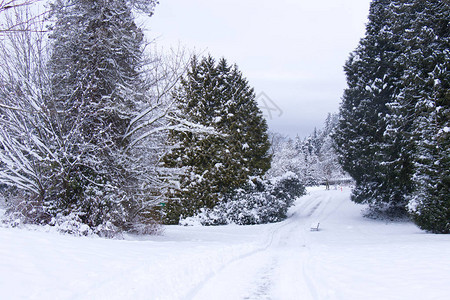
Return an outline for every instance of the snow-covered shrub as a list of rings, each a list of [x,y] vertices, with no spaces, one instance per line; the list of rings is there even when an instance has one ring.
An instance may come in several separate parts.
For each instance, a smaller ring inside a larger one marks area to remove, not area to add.
[[[50,226],[54,226],[59,232],[79,236],[85,236],[90,235],[94,232],[89,226],[83,223],[78,215],[74,213],[65,216],[61,214],[53,218],[49,224]]]
[[[101,237],[110,238],[122,238],[122,230],[108,221],[99,225],[94,228],[94,233]]]
[[[199,212],[195,216],[183,218],[182,215],[179,222],[179,225],[186,226],[198,226],[202,225],[206,226],[215,225],[225,225],[231,223],[228,219],[225,211],[224,210],[222,205],[216,205],[213,209],[205,208],[201,208]]]
[[[243,190],[239,190],[228,203],[224,203],[223,208],[227,216],[229,222],[241,225],[259,224],[266,223],[277,222],[286,218],[286,214],[290,201],[284,201],[287,199],[278,198],[266,191],[260,192],[251,192],[249,193]]]
[[[10,226],[15,227],[25,224],[38,224],[42,225],[47,224],[51,221],[52,217],[44,208],[42,202],[35,200],[29,200],[30,196],[28,192],[12,188],[4,188],[2,192],[2,196],[5,200],[4,205],[6,210],[2,222]]]
[[[121,204],[108,199],[97,197],[87,197],[82,201],[78,210],[81,220],[86,224],[93,228],[105,223],[110,222],[116,226],[124,227],[122,225],[125,221],[126,215]]]
[[[2,217],[1,223],[8,227],[26,227],[34,225],[45,225],[61,233],[79,236],[97,235],[103,237],[111,238],[121,236],[121,229],[111,223],[115,216],[108,211],[108,205],[103,201],[92,201],[89,205],[89,209],[82,209],[64,212],[55,212],[51,204],[36,200],[30,201],[30,195],[23,191],[12,188],[8,188],[3,191],[2,196],[6,196],[7,201],[5,214]]]
[[[298,177],[294,172],[288,172],[282,176],[276,177],[271,180],[272,186],[271,194],[277,198],[281,198],[285,200],[290,207],[292,205],[294,200],[299,197],[306,194],[305,186],[300,182]]]
[[[181,225],[223,225],[232,223],[240,225],[262,224],[283,221],[287,216],[287,210],[293,204],[295,199],[305,194],[305,188],[294,173],[290,172],[282,176],[267,180],[255,179],[248,184],[245,188],[236,190],[227,197],[227,201],[222,202],[211,209],[203,209],[195,216],[179,220]]]
[[[106,221],[99,225],[92,227],[84,223],[81,218],[79,214],[73,212],[68,215],[59,214],[51,220],[51,221],[48,225],[55,228],[59,233],[69,234],[77,236],[84,236],[97,235],[101,237],[110,238],[122,238],[122,230],[109,221]]]
[[[162,233],[163,232],[162,227],[160,224],[155,221],[152,221],[144,223],[138,222],[133,223],[129,229],[128,228],[128,232],[132,234],[145,235],[158,235]]]

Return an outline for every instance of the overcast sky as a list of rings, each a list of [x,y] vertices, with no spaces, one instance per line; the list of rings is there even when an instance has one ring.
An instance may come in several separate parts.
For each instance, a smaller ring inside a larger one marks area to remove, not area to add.
[[[217,58],[224,57],[231,63],[236,63],[259,97],[259,102],[268,120],[270,130],[293,136],[306,136],[316,127],[321,127],[328,112],[337,112],[343,91],[346,86],[343,66],[349,54],[357,45],[360,38],[364,35],[370,0],[280,0],[276,1],[264,0],[161,0],[147,26],[151,37],[157,37],[157,43],[165,48],[181,44]],[[264,106],[268,106],[273,110],[269,112]]]

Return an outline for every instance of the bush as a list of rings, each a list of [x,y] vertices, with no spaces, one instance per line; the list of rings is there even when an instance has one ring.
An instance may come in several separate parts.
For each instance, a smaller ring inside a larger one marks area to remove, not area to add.
[[[297,175],[292,172],[287,172],[284,176],[276,177],[272,180],[272,184],[273,188],[271,192],[272,195],[278,198],[285,199],[289,206],[293,205],[293,201],[297,198],[306,194],[306,190],[304,185],[300,181]]]
[[[60,214],[56,217],[52,218],[52,219],[49,225],[55,227],[58,232],[79,236],[87,236],[93,234],[93,230],[87,224],[83,224],[79,216],[74,213],[72,213],[66,216]]]
[[[86,236],[95,235],[107,238],[122,238],[124,232],[143,235],[152,234],[159,234],[161,231],[161,226],[151,218],[142,219],[136,216],[131,220],[127,222],[126,217],[129,213],[120,210],[121,206],[119,204],[97,197],[92,197],[83,201],[79,208],[69,207],[65,209],[58,209],[51,204],[36,200],[24,200],[31,198],[27,193],[14,189],[7,189],[0,197],[5,196],[7,200],[5,214],[0,221],[8,227],[27,227],[30,225],[45,225],[58,232],[78,236]]]
[[[293,204],[295,199],[305,194],[305,188],[294,173],[290,172],[283,176],[274,178],[270,180],[253,179],[245,188],[236,190],[226,198],[226,201],[222,202],[211,209],[204,208],[195,216],[180,220],[180,225],[222,225],[231,224],[246,225],[270,223],[282,221],[287,217],[287,211]]]
[[[30,194],[24,191],[9,187],[1,189],[0,198],[3,198],[2,205],[6,208],[5,215],[2,221],[10,226],[15,227],[25,224],[35,224],[44,225],[49,223],[52,218],[52,215],[48,213],[44,207],[42,202],[32,198]]]

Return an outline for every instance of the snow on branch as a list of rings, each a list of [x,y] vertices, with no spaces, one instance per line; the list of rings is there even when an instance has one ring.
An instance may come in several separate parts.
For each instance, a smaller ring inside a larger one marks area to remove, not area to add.
[[[160,116],[160,118],[165,118],[169,120],[175,121],[175,124],[158,126],[146,131],[131,142],[127,149],[128,150],[143,140],[155,134],[155,133],[164,132],[174,131],[183,132],[191,132],[197,134],[218,134],[214,128],[205,126],[188,121],[184,119],[171,117],[167,116]]]

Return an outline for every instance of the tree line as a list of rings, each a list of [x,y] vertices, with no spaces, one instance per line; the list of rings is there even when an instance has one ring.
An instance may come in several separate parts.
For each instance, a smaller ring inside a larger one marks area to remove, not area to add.
[[[340,184],[352,182],[351,177],[344,171],[339,163],[337,154],[334,147],[334,143],[332,136],[338,124],[339,116],[338,114],[329,113],[324,123],[323,128],[315,129],[311,134],[303,139],[297,136],[293,139],[282,135],[278,133],[273,133],[270,135],[272,159],[272,166],[268,173],[269,176],[280,176],[288,172],[293,172],[307,186]]]
[[[292,176],[272,182],[263,178],[271,163],[267,125],[257,104],[255,93],[236,65],[230,65],[224,58],[217,61],[210,56],[203,57],[189,56],[179,51],[171,55],[161,54],[149,48],[142,30],[136,24],[134,18],[137,13],[152,15],[157,1],[135,0],[112,1],[56,0],[51,3],[48,17],[29,23],[32,3],[7,9],[8,28],[19,29],[2,32],[3,61],[0,65],[0,174],[1,190],[8,202],[7,216],[11,222],[57,225],[67,232],[86,234],[91,232],[110,237],[119,232],[153,233],[158,230],[158,223],[176,224],[183,218],[194,216],[203,209],[212,209],[222,203],[236,203],[223,206],[227,211],[232,205],[235,213],[242,204],[252,211],[251,205],[239,202],[242,197],[257,201],[262,208],[274,202],[278,208],[264,209],[244,220],[233,219],[237,223],[258,223],[281,220],[296,196],[305,192],[298,178]],[[286,184],[290,186],[289,191],[281,191]]]
[[[257,104],[254,91],[237,66],[213,57],[190,56],[180,50],[169,55],[155,50],[135,21],[136,13],[152,16],[157,0],[54,0],[46,14],[33,14],[32,8],[36,1],[13,1],[0,2],[0,11],[5,17],[1,29],[0,98],[0,189],[8,203],[8,217],[11,221],[59,226],[68,232],[92,232],[107,236],[120,232],[152,233],[158,230],[158,223],[198,222],[209,225],[230,223],[251,224],[279,221],[286,217],[287,209],[297,197],[305,193],[304,186],[327,183],[350,176],[355,180],[352,201],[369,204],[372,215],[394,218],[410,215],[422,229],[445,234],[450,231],[449,103],[449,6],[445,1],[400,1],[374,0],[371,5],[366,34],[345,64],[348,87],[344,92],[339,115],[329,115],[323,129],[317,130],[304,140],[292,140],[267,132],[267,125]]]

